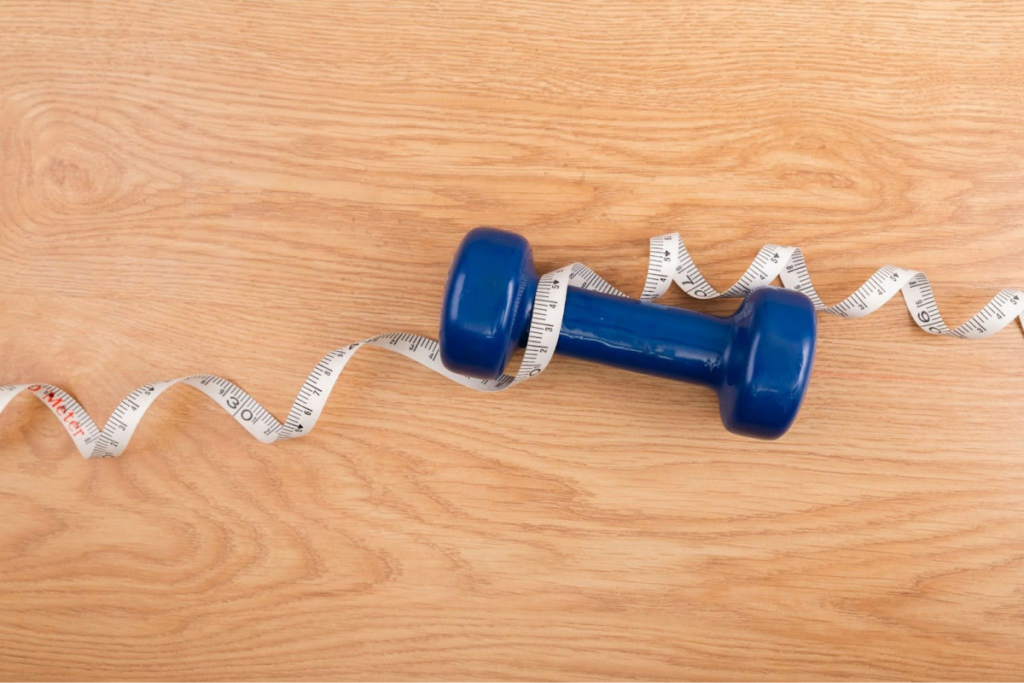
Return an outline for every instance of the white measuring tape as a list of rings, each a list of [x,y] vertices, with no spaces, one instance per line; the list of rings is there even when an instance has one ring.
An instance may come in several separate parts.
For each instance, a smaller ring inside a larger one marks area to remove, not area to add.
[[[540,374],[549,363],[559,337],[567,287],[573,286],[621,296],[627,296],[584,265],[577,263],[541,276],[535,298],[527,348],[516,376],[504,375],[495,380],[479,380],[450,372],[441,364],[437,341],[411,333],[386,333],[342,347],[327,354],[307,377],[283,425],[238,385],[214,375],[204,374],[148,384],[133,391],[118,405],[102,430],[70,394],[56,386],[42,383],[0,386],[0,412],[21,392],[33,394],[55,414],[84,458],[122,455],[143,416],[159,395],[176,384],[190,385],[210,397],[261,443],[270,443],[303,436],[313,430],[341,373],[356,351],[369,345],[399,353],[464,386],[487,392],[501,391]],[[1018,317],[1024,329],[1024,292],[1004,289],[966,323],[950,329],[940,315],[926,274],[893,266],[880,267],[859,289],[838,304],[826,307],[812,285],[802,253],[797,247],[765,245],[736,284],[721,293],[712,287],[696,267],[678,233],[651,238],[647,277],[640,300],[651,301],[663,295],[673,281],[691,297],[706,299],[740,297],[779,278],[784,287],[807,294],[817,310],[847,318],[859,318],[874,312],[900,291],[916,325],[929,333],[976,340],[993,335]]]

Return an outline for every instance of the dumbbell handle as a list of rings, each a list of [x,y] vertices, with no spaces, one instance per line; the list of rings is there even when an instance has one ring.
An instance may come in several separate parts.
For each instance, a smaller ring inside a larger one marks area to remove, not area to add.
[[[643,373],[715,387],[720,383],[723,358],[732,330],[728,320],[687,310],[571,287],[567,290],[563,317],[556,353]],[[526,346],[523,338],[519,345]]]

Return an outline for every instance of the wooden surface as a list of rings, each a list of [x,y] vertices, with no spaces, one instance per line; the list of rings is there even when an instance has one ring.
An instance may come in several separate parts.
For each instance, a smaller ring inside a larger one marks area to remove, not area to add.
[[[949,322],[961,323],[1002,286],[1024,286],[1024,9],[1017,2],[721,3],[449,3],[5,2],[0,14],[0,382],[54,382],[74,393],[101,420],[140,383],[208,371],[236,380],[282,418],[309,369],[331,347],[395,329],[433,335],[448,262],[462,233],[480,223],[517,229],[531,239],[541,270],[582,259],[628,292],[639,293],[650,235],[678,230],[714,285],[730,285],[765,241],[803,246],[823,298],[834,303],[885,262],[927,270]],[[395,356],[367,350],[349,367],[315,433],[301,441],[262,447],[192,389],[175,389],[158,402],[123,459],[83,461],[41,403],[22,397],[0,418],[0,671],[3,678],[736,679],[1012,679],[1024,676],[1024,340],[1017,326],[976,344],[926,336],[896,301],[864,322],[822,318],[816,373],[800,420],[781,443],[756,443],[724,433],[709,392],[561,359],[536,381],[496,397],[465,390]],[[668,301],[723,314],[736,304],[691,302],[675,291]]]

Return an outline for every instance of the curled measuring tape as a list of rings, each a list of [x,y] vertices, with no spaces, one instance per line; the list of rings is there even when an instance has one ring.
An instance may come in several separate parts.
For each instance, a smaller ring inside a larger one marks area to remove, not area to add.
[[[70,394],[56,386],[43,383],[0,386],[0,413],[21,392],[33,394],[54,413],[84,458],[122,455],[143,416],[159,395],[178,383],[193,387],[210,397],[258,441],[270,443],[307,435],[316,424],[341,373],[357,350],[371,346],[399,353],[464,386],[487,392],[502,391],[540,374],[549,363],[558,340],[565,306],[566,285],[619,296],[627,296],[587,267],[577,262],[542,276],[537,288],[526,350],[517,373],[492,380],[473,379],[447,370],[441,362],[438,341],[418,335],[398,332],[378,335],[331,351],[315,367],[302,386],[284,423],[280,422],[239,386],[215,375],[201,374],[144,385],[133,391],[117,406],[102,430]],[[838,304],[826,306],[813,287],[802,253],[797,247],[765,245],[735,285],[722,292],[713,288],[698,270],[678,233],[651,238],[648,268],[641,300],[652,301],[665,293],[673,281],[691,297],[705,299],[741,297],[780,278],[784,287],[807,294],[817,310],[842,317],[857,318],[871,314],[900,291],[915,323],[926,332],[966,339],[980,339],[993,335],[1018,317],[1024,329],[1024,292],[1004,289],[966,323],[950,329],[940,315],[927,277],[923,272],[892,266],[881,267],[856,291]]]

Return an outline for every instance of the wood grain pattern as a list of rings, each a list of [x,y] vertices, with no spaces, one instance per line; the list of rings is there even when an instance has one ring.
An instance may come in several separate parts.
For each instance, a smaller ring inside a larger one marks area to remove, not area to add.
[[[281,417],[319,355],[338,345],[393,328],[433,335],[447,263],[463,231],[483,223],[518,229],[532,241],[542,270],[582,259],[620,287],[638,294],[650,235],[679,230],[714,285],[730,285],[765,241],[803,246],[823,298],[834,303],[886,262],[927,271],[948,321],[961,323],[1002,286],[1024,286],[1024,9],[1019,2],[392,2],[2,2],[0,24],[0,382],[57,382],[102,419],[139,383],[208,371],[236,380]],[[1017,679],[1024,676],[1024,341],[1016,328],[977,344],[927,337],[897,304],[859,323],[823,317],[817,370],[803,414],[787,439],[766,445],[725,434],[709,393],[561,359],[536,381],[500,396],[479,396],[389,354],[366,350],[349,368],[317,430],[307,439],[264,448],[189,388],[174,389],[157,403],[124,458],[84,462],[41,404],[21,398],[0,419],[0,675],[5,679],[625,679]],[[735,303],[684,303],[721,314]]]

